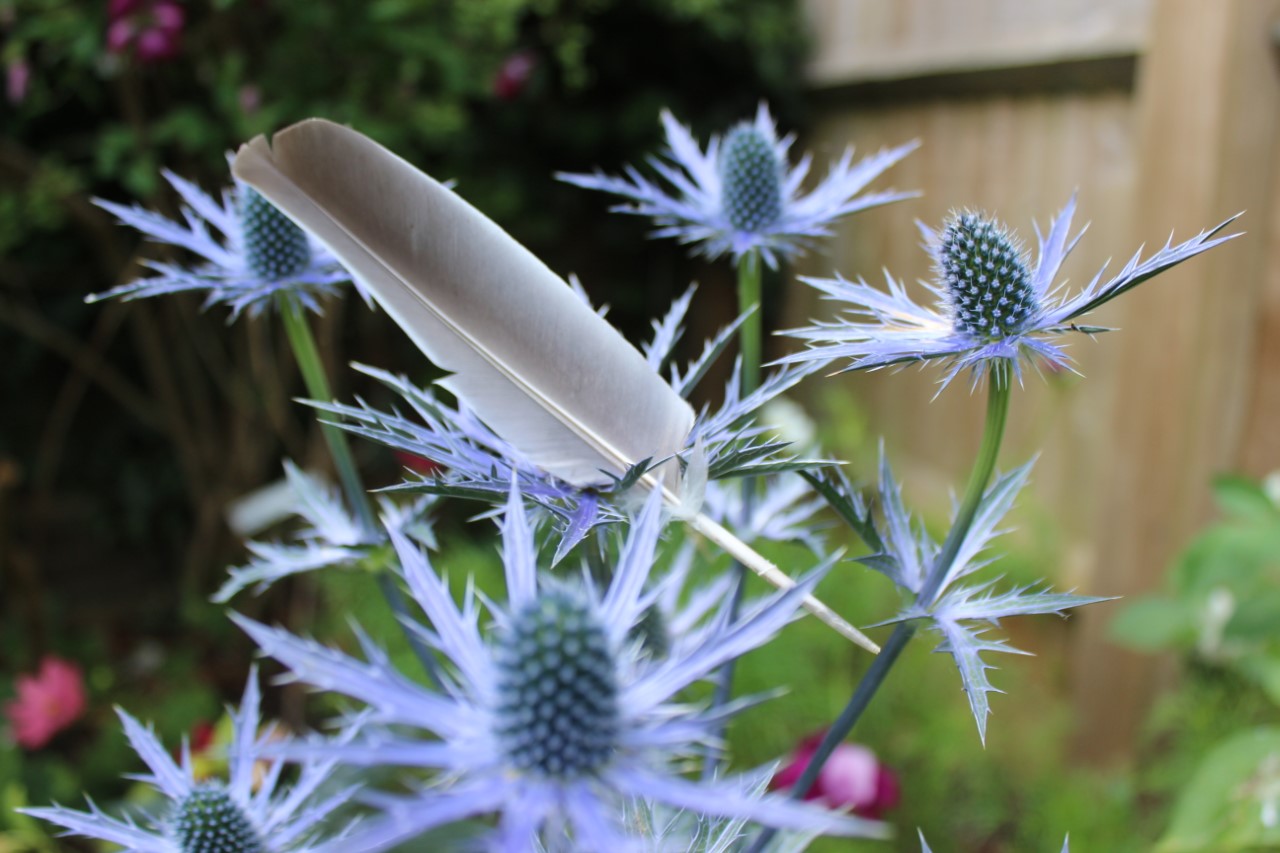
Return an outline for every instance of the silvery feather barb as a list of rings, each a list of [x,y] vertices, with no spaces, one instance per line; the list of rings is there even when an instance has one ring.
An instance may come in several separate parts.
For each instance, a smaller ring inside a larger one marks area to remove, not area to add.
[[[223,191],[219,200],[167,170],[163,175],[183,201],[180,222],[136,206],[126,206],[99,199],[94,202],[152,240],[184,249],[202,258],[204,263],[190,267],[156,261],[143,261],[156,274],[89,297],[89,302],[118,297],[127,300],[191,291],[207,291],[205,307],[221,303],[230,309],[229,321],[234,321],[243,311],[257,317],[279,293],[291,293],[312,312],[321,313],[320,297],[337,294],[339,285],[352,279],[330,252],[281,214],[257,192],[243,185]]]
[[[1104,281],[1105,265],[1082,291],[1068,298],[1057,278],[1062,263],[1084,233],[1069,235],[1077,198],[1072,197],[1044,235],[1036,228],[1039,250],[1034,266],[1014,234],[998,221],[969,210],[951,214],[938,233],[920,223],[926,248],[934,261],[936,280],[924,284],[935,298],[934,308],[919,304],[909,296],[903,284],[886,272],[886,290],[877,289],[860,280],[802,278],[828,299],[846,305],[846,317],[785,333],[809,342],[809,350],[783,358],[783,363],[850,358],[847,370],[871,369],[933,359],[947,359],[950,365],[942,381],[943,388],[962,371],[971,369],[977,382],[998,362],[1010,362],[1018,376],[1023,357],[1056,368],[1071,368],[1072,362],[1056,339],[1066,332],[1098,333],[1107,328],[1077,325],[1074,321],[1156,275],[1239,235],[1217,236],[1236,216],[1175,246],[1171,240],[1145,261],[1140,248],[1116,275]]]
[[[513,488],[501,530],[508,600],[488,606],[494,627],[483,632],[476,592],[469,586],[460,605],[421,552],[402,536],[392,534],[410,590],[430,622],[419,634],[447,660],[452,672],[442,693],[418,685],[393,669],[385,653],[365,640],[365,661],[243,618],[237,619],[267,654],[282,662],[298,680],[352,697],[367,705],[365,737],[348,743],[311,743],[287,747],[284,754],[302,760],[337,760],[355,766],[401,766],[437,771],[435,783],[413,795],[378,795],[377,804],[387,813],[353,840],[364,851],[381,850],[440,826],[476,815],[498,815],[490,849],[526,853],[538,842],[551,851],[634,849],[638,840],[623,819],[628,802],[648,799],[701,815],[746,819],[786,828],[854,835],[880,835],[882,825],[753,792],[753,785],[732,779],[701,785],[680,776],[675,764],[711,737],[714,725],[735,709],[704,710],[677,699],[677,694],[725,662],[763,644],[792,619],[822,570],[808,575],[792,589],[766,597],[735,622],[720,616],[694,627],[688,644],[673,644],[667,656],[649,653],[632,633],[653,598],[646,592],[662,527],[662,497],[655,489],[630,530],[607,588],[552,579],[539,571],[533,535],[520,494]]]
[[[713,260],[728,253],[735,261],[756,250],[770,267],[777,268],[779,259],[797,256],[817,238],[830,235],[830,226],[845,215],[919,195],[892,191],[862,194],[867,185],[917,147],[917,141],[883,151],[854,163],[851,147],[830,168],[826,177],[807,193],[800,189],[812,166],[812,157],[806,154],[795,166],[788,166],[788,154],[795,136],[777,137],[776,125],[762,102],[753,121],[739,123],[723,137],[713,136],[704,150],[668,110],[661,115],[668,145],[662,156],[651,158],[649,164],[667,185],[647,179],[635,167],[627,167],[625,177],[609,177],[598,171],[594,174],[558,173],[559,179],[578,186],[621,196],[631,203],[613,207],[614,211],[652,217],[660,227],[653,236],[697,245],[697,252]]]
[[[239,709],[233,716],[233,738],[229,748],[229,774],[225,782],[196,779],[188,747],[184,745],[181,762],[176,763],[151,730],[123,711],[118,712],[129,742],[150,772],[140,777],[168,800],[167,812],[145,817],[142,822],[109,816],[90,801],[88,812],[59,807],[22,809],[26,813],[67,829],[69,833],[116,844],[136,853],[349,853],[347,826],[324,841],[320,829],[358,790],[353,786],[320,797],[320,791],[330,780],[336,762],[328,759],[305,760],[291,787],[282,783],[283,760],[267,756],[263,748],[275,739],[270,729],[260,734],[260,696],[256,668],[252,670]]]
[[[991,666],[980,657],[987,652],[1026,654],[1000,640],[984,636],[1006,616],[1054,613],[1065,616],[1065,610],[1109,599],[1051,592],[1047,587],[1021,587],[998,593],[992,590],[999,578],[976,584],[957,583],[993,562],[984,555],[991,540],[1005,531],[996,528],[1026,482],[1035,460],[997,478],[986,491],[972,523],[932,600],[919,599],[941,548],[904,506],[901,491],[882,451],[880,468],[879,499],[884,520],[869,537],[882,551],[860,561],[884,574],[916,599],[899,614],[881,625],[916,619],[926,620],[944,639],[938,649],[954,656],[983,743],[989,711],[988,693],[998,692],[986,675]]]

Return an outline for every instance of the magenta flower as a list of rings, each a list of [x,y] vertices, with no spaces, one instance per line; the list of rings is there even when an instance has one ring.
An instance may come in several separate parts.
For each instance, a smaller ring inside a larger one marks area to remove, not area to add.
[[[873,751],[862,745],[841,743],[823,766],[815,783],[805,795],[804,801],[818,801],[832,809],[849,809],[862,817],[876,819],[897,806],[900,800],[900,787],[895,773],[880,763]],[[820,731],[804,739],[792,754],[791,761],[775,775],[770,785],[773,789],[786,789],[795,785],[806,769],[825,733]]]
[[[6,97],[9,103],[15,105],[22,103],[25,99],[29,88],[31,77],[31,67],[24,57],[20,56],[7,62],[5,70],[5,87]]]
[[[538,63],[536,54],[530,49],[520,49],[509,55],[499,67],[492,84],[492,93],[499,99],[505,101],[515,100],[524,92],[532,77]]]
[[[176,0],[111,0],[108,11],[107,50],[115,54],[131,53],[140,63],[158,63],[175,58],[180,54],[185,15],[183,8]]]
[[[17,698],[5,705],[5,714],[12,725],[15,741],[25,749],[34,750],[42,748],[59,732],[68,727],[82,715],[87,705],[82,673],[78,665],[53,656],[45,656],[36,675],[20,676],[16,679]]]

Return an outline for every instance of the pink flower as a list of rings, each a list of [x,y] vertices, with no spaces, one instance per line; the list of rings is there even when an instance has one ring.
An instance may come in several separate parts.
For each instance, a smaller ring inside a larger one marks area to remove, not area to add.
[[[900,786],[894,772],[880,764],[873,751],[862,745],[840,743],[820,771],[816,781],[803,798],[808,801],[818,801],[832,809],[849,809],[863,817],[875,819],[897,806],[900,800]],[[817,732],[803,740],[792,754],[791,761],[775,775],[769,786],[775,789],[785,789],[797,784],[826,732]]]
[[[393,450],[394,455],[400,464],[420,474],[427,475],[434,475],[444,472],[443,466],[435,461],[419,455],[400,450]]]
[[[503,62],[493,80],[492,89],[494,95],[501,100],[510,101],[518,97],[526,88],[537,66],[537,56],[532,50],[523,49],[510,54]]]
[[[5,713],[12,725],[16,742],[25,749],[36,750],[47,744],[55,734],[71,725],[85,711],[86,699],[81,669],[73,663],[47,655],[41,662],[39,672],[33,676],[19,676],[16,681],[17,698],[5,705]]]
[[[29,87],[31,76],[31,68],[24,58],[19,57],[10,61],[6,66],[6,96],[9,103],[16,105],[21,103],[25,98]]]
[[[181,39],[185,21],[185,14],[181,5],[175,0],[111,0],[108,10],[107,50],[112,53],[121,54],[131,51],[141,63],[155,63],[175,58],[181,51]]]

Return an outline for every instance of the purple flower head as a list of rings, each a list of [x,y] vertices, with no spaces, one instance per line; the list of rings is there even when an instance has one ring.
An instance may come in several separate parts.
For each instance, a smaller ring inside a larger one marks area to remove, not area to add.
[[[651,181],[633,167],[626,167],[626,177],[609,177],[598,171],[593,174],[558,173],[557,178],[572,184],[621,196],[629,202],[613,209],[619,212],[652,217],[659,227],[653,237],[673,237],[685,244],[697,244],[697,252],[712,260],[728,253],[735,261],[756,250],[771,268],[776,268],[779,259],[800,255],[816,238],[829,235],[831,223],[847,215],[917,195],[890,191],[862,194],[867,185],[917,147],[915,142],[879,152],[854,164],[852,147],[830,168],[826,177],[807,194],[800,189],[812,165],[808,154],[792,167],[787,158],[794,136],[780,138],[766,105],[761,104],[753,121],[739,123],[723,137],[713,136],[704,150],[670,112],[661,113],[668,145],[662,156],[649,159],[662,182]]]
[[[736,708],[705,709],[677,697],[725,662],[761,645],[797,616],[800,603],[822,573],[813,572],[789,591],[768,596],[732,622],[722,613],[694,623],[664,655],[653,654],[633,632],[645,613],[662,594],[649,582],[663,525],[661,496],[655,492],[635,519],[606,585],[552,578],[542,573],[521,494],[512,488],[501,528],[507,601],[488,605],[493,627],[481,629],[480,597],[469,584],[460,603],[417,548],[399,534],[391,533],[410,589],[430,623],[415,630],[450,664],[443,693],[428,689],[397,673],[382,650],[364,641],[364,661],[243,618],[236,619],[265,651],[285,665],[297,679],[363,702],[366,736],[350,742],[289,745],[282,753],[301,760],[335,760],[354,766],[399,766],[432,771],[434,779],[417,794],[378,795],[376,802],[386,814],[354,839],[353,848],[373,853],[469,816],[496,814],[498,827],[489,839],[492,849],[524,853],[539,843],[551,851],[636,849],[642,841],[622,818],[633,803],[649,800],[702,815],[752,820],[783,828],[851,835],[879,834],[880,825],[773,797],[763,797],[738,778],[698,784],[680,776],[680,763],[712,739],[718,724]]]
[[[320,297],[338,293],[338,284],[351,280],[349,275],[320,243],[309,237],[252,189],[238,186],[215,199],[187,181],[167,171],[163,175],[184,202],[180,223],[136,206],[128,207],[99,199],[94,202],[152,240],[191,252],[202,260],[192,267],[155,261],[143,262],[157,274],[88,297],[90,302],[117,297],[130,300],[186,291],[207,292],[205,306],[224,304],[231,310],[229,321],[233,321],[244,311],[255,317],[286,293],[299,300],[307,309],[320,313]]]
[[[337,853],[354,849],[344,844],[347,828],[323,841],[322,826],[354,795],[354,786],[322,795],[319,790],[330,782],[335,763],[329,760],[304,761],[291,786],[283,780],[284,761],[265,755],[265,747],[276,739],[271,728],[260,734],[260,697],[256,669],[251,671],[239,710],[233,713],[233,736],[229,748],[229,777],[220,781],[199,780],[186,744],[177,763],[151,730],[123,711],[118,712],[131,746],[146,765],[149,773],[138,778],[154,787],[169,803],[164,814],[145,816],[142,822],[108,815],[91,802],[88,813],[60,806],[21,810],[65,829],[71,834],[102,840],[138,853],[200,853],[235,850],[244,853]]]
[[[1023,358],[1053,369],[1070,369],[1072,362],[1056,339],[1068,332],[1098,333],[1107,328],[1079,325],[1073,321],[1146,280],[1239,234],[1216,237],[1235,217],[1176,246],[1170,240],[1157,253],[1142,261],[1140,248],[1118,274],[1104,282],[1105,265],[1082,291],[1068,298],[1057,277],[1063,261],[1084,233],[1069,236],[1076,203],[1074,195],[1045,234],[1037,233],[1039,252],[1034,266],[1013,233],[997,220],[968,210],[950,215],[939,233],[920,223],[926,248],[934,260],[936,280],[923,284],[936,299],[933,308],[914,302],[902,284],[886,272],[887,291],[842,279],[802,279],[830,300],[844,304],[846,317],[786,333],[807,341],[810,349],[783,359],[782,363],[851,358],[846,370],[874,369],[934,359],[949,361],[942,388],[963,371],[971,370],[977,383],[997,364],[1009,364],[1020,378]]]

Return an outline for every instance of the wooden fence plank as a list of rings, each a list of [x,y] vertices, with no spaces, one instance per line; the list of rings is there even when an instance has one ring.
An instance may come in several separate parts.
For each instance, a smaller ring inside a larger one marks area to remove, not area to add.
[[[952,73],[1060,63],[1066,61],[1132,55],[1142,49],[1150,0],[964,0],[811,0],[806,5],[816,42],[808,77],[819,87]]]
[[[1145,0],[1129,3],[903,0],[810,0],[809,9],[824,24],[815,65],[821,115],[808,142],[823,155],[835,155],[850,140],[865,150],[919,136],[925,147],[894,170],[895,186],[924,189],[926,198],[858,217],[840,227],[828,255],[807,259],[800,273],[876,277],[882,264],[908,282],[931,275],[911,220],[938,223],[949,207],[974,206],[996,214],[1029,238],[1031,217],[1043,222],[1079,187],[1081,217],[1093,226],[1063,272],[1077,288],[1111,255],[1122,263],[1141,240],[1157,246],[1176,228],[1179,240],[1245,207],[1249,238],[1218,250],[1106,307],[1093,320],[1123,331],[1071,347],[1086,380],[1031,377],[1015,399],[1003,465],[1013,465],[1044,448],[1017,522],[1034,532],[1037,513],[1050,516],[1062,533],[1055,583],[1091,594],[1133,595],[1159,586],[1170,560],[1209,515],[1207,483],[1213,472],[1239,465],[1258,475],[1280,463],[1280,226],[1270,213],[1280,188],[1277,147],[1280,91],[1270,34],[1280,6],[1275,0]],[[847,85],[858,61],[900,74],[910,58],[948,41],[970,40],[992,50],[1055,28],[1064,39],[1124,31],[1140,52],[1137,89],[1047,90],[1042,94],[984,92],[961,99],[929,95],[929,81],[904,99],[856,99]],[[937,372],[909,370],[901,374],[847,375],[818,388],[813,399],[848,393],[866,404],[872,432],[884,435],[915,502],[945,512],[947,486],[962,481],[978,438],[981,402],[957,387],[931,403]],[[1152,659],[1123,655],[1107,642],[1107,626],[1120,605],[1090,607],[1071,627],[1073,650],[1069,689],[1079,718],[1078,757],[1098,761],[1126,758],[1159,676]],[[790,326],[831,312],[800,289],[790,305]],[[1111,31],[1072,23],[1070,14],[1113,16]],[[1022,543],[1044,548],[1030,531]]]
[[[1173,557],[1211,514],[1208,483],[1214,473],[1234,467],[1247,454],[1241,444],[1255,370],[1256,308],[1262,298],[1273,181],[1272,175],[1280,102],[1280,82],[1274,66],[1271,26],[1280,4],[1255,0],[1162,0],[1155,6],[1148,52],[1140,68],[1136,100],[1138,160],[1132,235],[1157,246],[1173,227],[1183,236],[1246,207],[1251,238],[1215,251],[1129,297],[1131,315],[1149,331],[1125,336],[1117,354],[1141,379],[1117,385],[1111,425],[1110,479],[1098,505],[1098,552],[1109,568],[1096,574],[1091,594],[1132,595],[1159,586]],[[1077,755],[1102,762],[1125,757],[1157,686],[1149,659],[1117,651],[1107,643],[1104,611],[1085,612],[1074,667],[1079,726]]]

